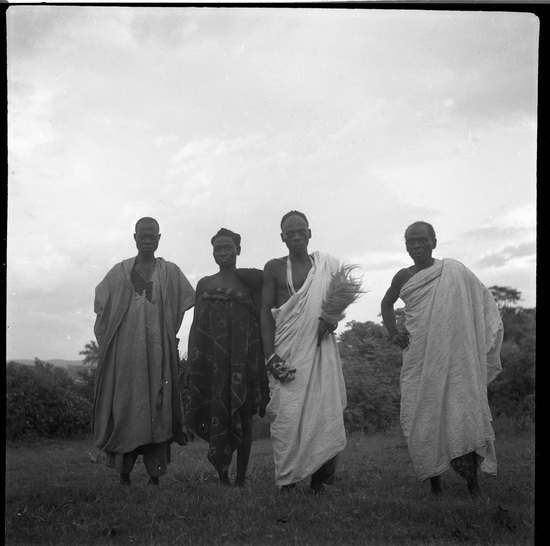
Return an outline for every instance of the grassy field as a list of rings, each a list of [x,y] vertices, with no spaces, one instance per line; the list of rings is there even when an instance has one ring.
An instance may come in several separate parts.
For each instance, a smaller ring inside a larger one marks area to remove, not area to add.
[[[150,486],[140,459],[132,475],[132,487],[119,486],[117,473],[101,464],[102,459],[89,440],[44,442],[7,446],[6,463],[5,541],[7,545],[35,544],[68,545],[108,544],[159,545],[185,544],[320,545],[372,544],[377,545],[459,544],[526,545],[534,543],[534,433],[501,435],[496,439],[499,477],[481,476],[481,486],[490,498],[485,502],[471,500],[461,479],[451,470],[443,475],[444,494],[436,499],[429,494],[429,485],[416,482],[402,436],[397,433],[371,436],[351,435],[342,457],[339,478],[324,495],[311,495],[305,482],[289,493],[281,493],[275,486],[269,440],[257,440],[253,445],[248,480],[244,488],[220,486],[206,459],[206,444],[199,440],[185,447],[173,446],[169,473],[161,479],[159,487]]]

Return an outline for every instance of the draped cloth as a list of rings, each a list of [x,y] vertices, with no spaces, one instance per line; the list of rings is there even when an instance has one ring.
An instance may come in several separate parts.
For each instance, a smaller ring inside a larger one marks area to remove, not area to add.
[[[487,396],[487,385],[501,372],[500,353],[503,336],[503,327],[499,311],[491,293],[468,268],[455,259],[434,260],[434,265],[415,274],[401,289],[400,297],[405,303],[406,327],[410,335],[410,344],[403,354],[403,366],[401,374],[401,405],[400,420],[415,470],[421,481],[439,475],[449,468],[451,460],[474,451],[483,459],[480,467],[482,471],[495,475],[497,467],[491,416]]]
[[[220,474],[229,468],[233,453],[242,442],[241,410],[255,414],[262,405],[261,378],[264,368],[259,329],[259,312],[249,297],[232,289],[209,289],[198,298],[193,336],[193,345],[190,350],[188,369],[188,389],[184,398],[186,426],[209,443],[208,459]]]
[[[312,255],[313,264],[301,289],[280,307],[272,310],[275,323],[275,352],[297,370],[295,380],[281,383],[270,376],[270,401],[267,407],[266,415],[270,422],[271,440],[274,456],[276,482],[278,486],[289,485],[308,477],[345,448],[346,440],[343,417],[343,412],[347,404],[345,386],[337,344],[334,335],[325,336],[318,347],[317,338],[321,306],[332,276],[338,271],[339,263],[337,259],[315,251]]]
[[[145,283],[135,291],[131,273],[135,263],[135,256],[115,265],[96,288],[94,310],[97,315],[94,330],[99,348],[99,358],[95,386],[93,416],[94,444],[106,453],[121,454],[129,453],[143,445],[177,441],[181,446],[185,443],[183,433],[183,410],[178,385],[179,362],[177,333],[181,325],[185,311],[194,305],[195,297],[194,290],[177,265],[160,258],[156,258],[156,267],[149,284]]]

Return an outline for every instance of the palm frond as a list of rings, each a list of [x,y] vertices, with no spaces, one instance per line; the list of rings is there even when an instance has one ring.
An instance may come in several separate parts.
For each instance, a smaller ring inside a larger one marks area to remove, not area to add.
[[[349,264],[347,265],[342,265],[331,280],[324,300],[321,307],[321,317],[329,323],[336,324],[345,318],[345,310],[361,296],[366,291],[362,289],[362,282],[360,278],[354,278],[351,273],[359,267],[356,265]]]

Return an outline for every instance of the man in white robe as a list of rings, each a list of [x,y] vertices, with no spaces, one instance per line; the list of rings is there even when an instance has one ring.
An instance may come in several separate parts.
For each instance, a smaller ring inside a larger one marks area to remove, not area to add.
[[[177,333],[181,325],[185,311],[195,304],[195,292],[177,265],[154,256],[161,236],[156,220],[146,217],[137,222],[134,237],[138,251],[137,256],[123,261],[114,266],[96,288],[94,309],[97,316],[94,329],[99,348],[99,357],[94,396],[93,420],[94,444],[107,454],[107,465],[117,470],[122,484],[130,484],[130,473],[140,453],[152,484],[158,485],[158,478],[163,475],[170,460],[170,444],[175,441],[181,445],[185,443],[183,427],[183,411],[178,385],[179,362]]]
[[[308,253],[307,247],[311,234],[306,217],[298,211],[292,211],[283,217],[281,224],[281,237],[289,249],[289,256],[268,261],[264,269],[261,317],[261,329],[270,383],[270,401],[265,412],[270,422],[271,439],[274,455],[276,484],[283,489],[291,488],[299,481],[311,476],[310,489],[316,493],[324,491],[324,484],[331,484],[336,471],[337,456],[346,446],[343,412],[346,406],[346,394],[340,359],[335,337],[331,334],[337,327],[321,319],[321,306],[332,277],[339,269],[338,259],[319,252]]]
[[[404,349],[401,377],[401,423],[415,471],[421,480],[430,479],[432,493],[439,494],[442,490],[440,475],[450,467],[466,479],[469,492],[475,496],[482,496],[477,477],[477,469],[496,476],[497,469],[491,416],[487,396],[487,386],[501,371],[500,357],[503,335],[503,326],[498,308],[491,293],[470,270],[458,261],[450,259],[436,260],[431,257],[436,245],[436,237],[432,226],[424,222],[414,222],[405,232],[406,249],[414,261],[414,266],[400,270],[395,276],[382,302],[382,318],[392,341]],[[405,302],[405,332],[398,332],[393,306],[399,297]]]

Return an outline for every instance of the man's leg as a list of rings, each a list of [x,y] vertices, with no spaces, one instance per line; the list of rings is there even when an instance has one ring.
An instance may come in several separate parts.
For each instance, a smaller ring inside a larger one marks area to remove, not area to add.
[[[431,493],[435,495],[441,494],[443,490],[441,480],[441,476],[435,476],[431,478],[430,477]]]
[[[469,493],[473,496],[481,496],[481,490],[478,481],[477,468],[481,459],[474,451],[463,456],[451,460],[451,465],[454,471],[456,472],[467,481],[467,486]]]
[[[312,475],[311,480],[311,489],[315,492],[323,492],[325,489],[323,484],[332,484],[333,482],[337,467],[337,455],[325,463]]]
[[[115,458],[118,459],[116,464],[118,468],[120,475],[120,483],[123,485],[131,485],[130,474],[138,457],[138,453],[134,449],[134,451],[120,455],[115,455]]]
[[[166,442],[160,442],[162,443],[150,444],[141,447],[144,465],[148,474],[150,477],[149,484],[154,485],[159,485],[159,477],[166,474],[168,458],[167,451],[168,447]]]
[[[222,471],[218,470],[219,480],[220,478],[220,483],[223,485],[230,485],[229,475],[228,472],[228,468],[227,468],[223,470]]]
[[[236,486],[244,486],[245,479],[252,445],[253,423],[253,415],[250,411],[244,410],[240,412],[240,416],[242,429],[242,438],[241,443],[237,449],[237,471],[235,483]]]

